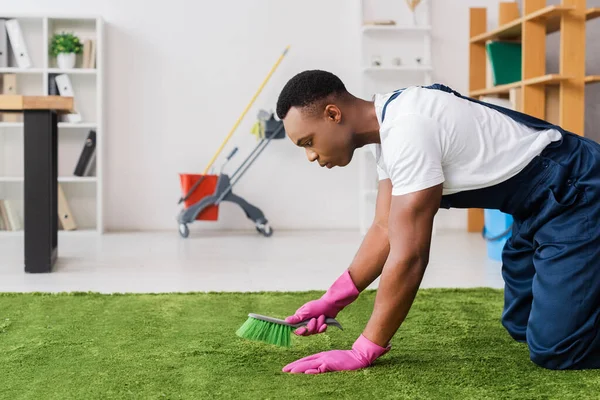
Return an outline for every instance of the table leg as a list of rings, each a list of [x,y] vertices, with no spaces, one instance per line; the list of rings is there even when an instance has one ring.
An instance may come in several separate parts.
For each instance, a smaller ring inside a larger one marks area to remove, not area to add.
[[[58,207],[57,201],[58,187],[58,165],[57,161],[58,139],[57,116],[56,112],[49,110],[26,110],[24,114],[24,213],[25,271],[33,273],[50,272],[57,257]]]

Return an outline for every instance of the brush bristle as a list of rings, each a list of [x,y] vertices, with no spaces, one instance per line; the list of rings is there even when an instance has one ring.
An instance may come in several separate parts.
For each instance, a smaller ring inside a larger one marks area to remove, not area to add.
[[[243,325],[238,329],[236,333],[239,337],[251,340],[260,341],[277,346],[290,347],[291,345],[291,336],[292,328],[289,326],[261,320],[251,317],[249,317]]]

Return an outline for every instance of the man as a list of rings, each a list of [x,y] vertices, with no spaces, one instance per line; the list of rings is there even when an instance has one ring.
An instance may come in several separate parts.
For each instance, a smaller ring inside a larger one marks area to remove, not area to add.
[[[373,101],[366,101],[350,95],[340,79],[327,71],[304,71],[293,77],[283,89],[278,100],[277,112],[291,141],[304,149],[309,160],[327,168],[347,166],[355,149],[370,145],[376,157],[379,183],[375,218],[352,263],[323,296],[302,306],[286,320],[294,322],[310,319],[310,324],[294,332],[300,336],[326,331],[325,317],[335,317],[381,274],[373,312],[367,325],[350,350],[327,351],[298,360],[284,367],[285,372],[312,374],[365,368],[391,349],[390,341],[409,311],[428,263],[433,219],[440,207],[499,209],[514,216],[513,233],[503,251],[503,277],[505,281],[505,301],[501,322],[514,339],[528,344],[532,362],[549,369],[600,368],[600,161],[600,145],[568,132],[559,127],[521,113],[467,98],[445,86],[415,87],[375,96]]]

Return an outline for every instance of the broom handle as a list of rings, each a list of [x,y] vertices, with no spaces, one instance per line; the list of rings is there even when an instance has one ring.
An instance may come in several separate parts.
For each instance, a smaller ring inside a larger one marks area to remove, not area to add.
[[[254,102],[260,93],[287,53],[290,47],[291,46],[287,46],[260,86],[244,110],[223,142],[216,152],[206,168],[203,173],[205,176],[231,137]]]

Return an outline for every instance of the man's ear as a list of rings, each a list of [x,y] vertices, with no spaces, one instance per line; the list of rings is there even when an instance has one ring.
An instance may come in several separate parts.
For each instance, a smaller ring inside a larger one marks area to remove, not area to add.
[[[330,121],[332,122],[339,123],[341,120],[341,111],[337,106],[333,104],[330,104],[326,106],[325,111],[325,118]]]

